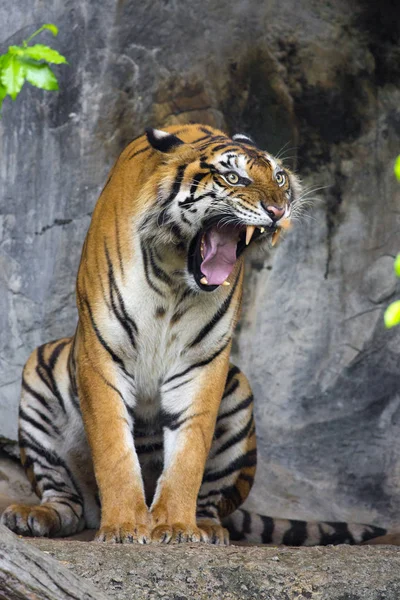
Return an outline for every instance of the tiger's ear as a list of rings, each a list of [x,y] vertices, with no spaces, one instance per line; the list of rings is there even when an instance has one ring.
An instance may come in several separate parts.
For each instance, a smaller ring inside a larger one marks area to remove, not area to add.
[[[232,138],[233,140],[238,142],[241,143],[241,142],[246,144],[249,145],[256,146],[255,142],[248,136],[244,134],[236,134],[232,136]]]
[[[176,147],[185,143],[179,138],[173,134],[158,129],[146,128],[146,133],[148,141],[153,148],[157,150],[165,153],[170,151]]]

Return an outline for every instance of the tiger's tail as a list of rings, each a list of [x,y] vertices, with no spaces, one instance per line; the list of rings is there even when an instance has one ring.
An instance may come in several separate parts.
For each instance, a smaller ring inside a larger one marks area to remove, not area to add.
[[[275,545],[302,546],[349,544],[389,544],[400,545],[400,532],[392,531],[371,525],[327,521],[322,522],[275,518],[261,515],[242,509],[238,509],[231,515],[224,520],[223,524],[228,529],[231,542],[242,542]]]

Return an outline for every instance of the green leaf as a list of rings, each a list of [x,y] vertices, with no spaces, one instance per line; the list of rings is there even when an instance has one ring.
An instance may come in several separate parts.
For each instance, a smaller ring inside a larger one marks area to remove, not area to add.
[[[0,113],[1,111],[3,101],[7,94],[7,90],[6,89],[2,84],[0,81]]]
[[[49,30],[54,34],[52,35],[57,36],[58,32],[58,28],[56,25],[52,24],[44,24],[41,28],[41,30],[45,29]]]
[[[394,262],[394,270],[397,277],[400,277],[400,254],[398,254]]]
[[[25,69],[23,64],[18,57],[7,54],[3,61],[0,77],[2,85],[6,88],[6,93],[10,95],[13,100],[15,100],[23,85],[25,80]]]
[[[49,90],[58,90],[58,82],[56,77],[48,65],[44,64],[37,64],[26,61],[24,61],[25,67],[26,78],[28,82],[37,87],[42,89]]]
[[[400,181],[400,155],[396,158],[394,166],[394,173],[398,181]]]
[[[8,54],[13,55],[17,55],[22,56],[24,52],[24,49],[19,46],[10,46],[8,49]]]
[[[67,63],[66,58],[57,51],[45,45],[39,44],[35,44],[37,45],[29,46],[24,49],[24,55],[32,59],[37,60],[44,60],[47,62],[57,64]]]
[[[389,305],[384,314],[384,320],[386,328],[391,328],[400,323],[400,300],[398,300]]]

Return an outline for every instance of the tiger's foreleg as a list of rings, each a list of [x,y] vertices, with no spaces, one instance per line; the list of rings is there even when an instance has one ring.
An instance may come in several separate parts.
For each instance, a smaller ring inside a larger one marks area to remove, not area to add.
[[[134,445],[131,430],[132,425],[125,406],[121,389],[123,379],[120,372],[122,366],[114,361],[112,356],[93,333],[92,329],[82,335],[78,346],[77,369],[77,380],[84,424],[92,455],[94,470],[101,499],[101,524],[96,537],[97,541],[120,543],[128,543],[132,542],[147,543],[150,538],[148,519],[148,509],[146,505],[140,465]]]
[[[181,376],[175,376],[164,382],[162,401],[163,409],[171,416],[169,424],[164,428],[164,470],[159,480],[153,502],[150,510],[153,524],[152,537],[154,541],[166,543],[173,541],[207,541],[207,535],[196,524],[196,504],[206,462],[210,449],[220,402],[224,389],[228,368],[229,346],[211,362],[202,368],[199,374],[186,373]],[[178,406],[183,408],[177,412]]]
[[[251,489],[254,479],[256,467],[256,445],[255,428],[253,414],[253,398],[251,389],[246,377],[238,368],[231,364],[229,370],[221,403],[218,414],[215,431],[197,503],[197,522],[199,527],[207,533],[210,542],[216,544],[227,544],[229,540],[228,530],[223,527],[223,519],[236,510],[246,499]]]

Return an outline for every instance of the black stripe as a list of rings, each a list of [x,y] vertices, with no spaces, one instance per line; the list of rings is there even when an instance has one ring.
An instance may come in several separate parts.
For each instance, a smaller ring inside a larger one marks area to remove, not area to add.
[[[44,351],[46,344],[37,347],[37,360],[36,371],[38,375],[41,380],[51,392],[53,392],[51,379],[49,376],[47,365],[44,358]]]
[[[189,308],[185,308],[187,309],[182,309],[178,310],[172,315],[171,320],[170,322],[172,326],[179,322],[180,319],[188,312]]]
[[[221,494],[221,489],[213,489],[208,492],[203,494],[198,494],[198,500],[205,500],[211,496],[220,496]]]
[[[70,397],[74,405],[80,413],[80,408],[78,400],[77,402],[78,391],[76,381],[76,372],[75,349],[75,345],[76,339],[75,335],[74,335],[69,354],[68,361],[68,370],[70,382],[70,386],[73,388],[70,391]]]
[[[191,225],[191,223],[189,219],[188,220],[182,211],[180,215],[180,216],[183,222],[189,225]],[[186,203],[186,199],[185,201],[179,206],[184,206],[182,205]]]
[[[96,253],[95,257],[96,269],[96,273],[98,281],[100,284],[102,295],[105,303],[109,311],[111,312],[111,306],[109,300],[108,300],[105,288],[102,277],[102,270],[99,265],[99,253]],[[86,274],[90,282],[91,281],[92,281],[91,275],[88,271]]]
[[[70,343],[70,340],[63,340],[55,347],[51,353],[48,364],[48,367],[52,370],[53,370],[55,366],[61,352],[65,347],[67,345]]]
[[[232,143],[231,143],[228,141],[227,143],[223,143],[216,146],[212,148],[213,153],[214,152],[218,152],[220,150],[227,148],[232,148]]]
[[[159,295],[163,297],[165,297],[165,295],[158,287],[154,285],[150,278],[149,273],[148,257],[146,248],[145,247],[144,243],[141,239],[141,248],[142,252],[144,269],[146,280],[151,289],[152,289]]]
[[[182,294],[181,297],[176,305],[176,308],[178,308],[188,297],[193,296],[195,292],[190,288],[186,288]]]
[[[245,454],[233,460],[228,466],[221,470],[208,473],[205,474],[203,478],[203,482],[209,482],[216,481],[226,476],[230,475],[236,471],[246,467],[251,467],[256,466],[257,459],[256,450],[254,449],[249,451]]]
[[[247,408],[252,404],[253,400],[253,396],[251,393],[250,395],[238,404],[232,409],[231,410],[224,413],[219,414],[217,418],[217,422],[222,419],[229,417],[243,409]]]
[[[63,481],[60,481],[56,482],[52,476],[48,473],[40,473],[36,474],[35,472],[35,479],[37,483],[39,483],[45,479],[45,480],[49,481],[52,486],[59,491],[63,492],[63,493],[69,490],[69,486]],[[48,487],[47,487],[47,489],[52,489]]]
[[[79,413],[81,413],[80,402],[79,404],[78,394],[76,386],[71,383],[70,384],[68,390],[69,398],[71,402],[71,403],[77,411]]]
[[[68,500],[62,500],[57,498],[56,502],[59,504],[66,506],[70,509],[78,520],[78,521],[81,519],[82,515],[83,514],[79,515],[78,514],[74,508],[66,501]],[[80,505],[83,513],[83,505],[80,501],[79,503],[75,503]]]
[[[239,479],[245,481],[251,485],[254,483],[254,476],[246,474],[247,473],[240,473],[238,480]]]
[[[294,546],[303,546],[308,537],[307,528],[307,522],[295,520],[290,520],[291,526],[289,530],[285,533],[282,539],[282,543],[285,545]]]
[[[247,438],[253,423],[253,417],[252,414],[247,424],[239,431],[222,445],[218,450],[215,455],[216,456],[221,454],[231,447]]]
[[[267,544],[269,544],[273,542],[274,523],[274,519],[270,517],[261,515],[259,515],[260,518],[263,524],[263,530],[261,536],[262,543]]]
[[[27,432],[20,433],[19,440],[20,449],[31,450],[47,461],[51,465],[54,467],[60,467],[64,469],[76,491],[78,499],[83,497],[73,475],[69,468],[65,463],[56,453],[45,448]],[[33,464],[37,462],[36,458],[31,458]],[[42,468],[47,468],[51,469],[52,468],[42,464]],[[69,492],[70,496],[74,494]]]
[[[50,437],[51,435],[50,431],[42,425],[42,424],[31,417],[21,408],[20,407],[19,414],[19,419],[23,421],[27,422],[34,426],[37,429],[41,431]],[[21,423],[20,426],[21,428]]]
[[[216,427],[214,434],[214,439],[217,440],[228,431],[228,427],[224,426],[220,426],[222,427]]]
[[[238,379],[235,379],[235,380],[231,387],[228,389],[225,388],[225,391],[222,397],[223,399],[229,396],[234,393],[237,389],[239,387],[240,383]]]
[[[204,509],[210,508],[214,509],[218,509],[219,503],[220,502],[208,501],[204,504],[202,504],[198,506],[199,508]]]
[[[182,232],[179,226],[175,223],[174,222],[171,226],[170,224],[170,229],[173,234],[177,239],[180,242],[182,238]],[[180,247],[178,243],[177,249],[181,249],[184,248],[184,245]]]
[[[249,511],[242,509],[241,511],[243,514],[243,531],[246,535],[247,534],[251,533],[251,516],[249,512]]]
[[[70,492],[69,490],[65,490],[61,489],[59,490],[55,487],[50,486],[46,485],[42,486],[43,492],[50,491],[54,490],[55,493],[53,497],[56,502],[60,500],[69,500],[75,504],[83,506],[83,501],[80,497],[75,494]],[[60,494],[65,494],[62,496],[58,495]]]
[[[228,387],[234,376],[240,373],[240,369],[234,365],[232,365],[229,370],[228,373],[226,382],[225,386],[225,390]]]
[[[152,149],[152,147],[151,146],[147,146],[134,152],[131,156],[127,157],[127,160],[131,160],[137,156],[138,155],[144,152]]]
[[[206,365],[210,363],[218,356],[224,351],[230,342],[230,338],[223,346],[212,355],[208,358],[193,364],[182,372],[172,376],[164,381],[163,385],[167,383],[184,375],[192,370]]]
[[[183,164],[178,167],[176,175],[169,195],[162,203],[162,207],[168,206],[175,198],[178,195],[187,165]]]
[[[111,260],[106,243],[104,242],[105,253],[108,266],[108,275],[111,306],[114,314],[121,325],[128,335],[133,348],[136,349],[135,333],[138,331],[136,324],[132,318],[128,315],[123,298],[117,285]],[[119,304],[118,308],[115,299],[115,294]]]
[[[233,541],[241,541],[245,539],[243,532],[238,529],[237,528],[233,520],[234,519],[228,518],[227,520],[223,522],[224,526],[227,527],[230,535],[230,540]]]
[[[228,504],[229,502],[229,512],[231,513],[243,503],[243,499],[235,483],[232,486],[224,487],[221,490],[223,497]]]
[[[117,387],[107,380],[102,371],[98,368],[96,364],[94,364],[91,357],[88,353],[86,349],[83,344],[83,350],[90,363],[92,368],[99,376],[106,385],[112,389],[119,395],[122,400],[125,400],[122,394]],[[123,365],[122,369],[125,375],[127,375],[131,380],[134,377],[127,373]],[[80,413],[80,405],[78,400],[77,405]]]
[[[188,421],[189,421],[196,417],[198,415],[190,415],[192,416],[185,417],[170,424],[165,427],[171,431],[175,431],[178,429]]]
[[[54,481],[50,481],[47,483],[43,483],[41,487],[41,491],[43,492],[48,491],[52,491],[64,494],[69,492],[64,488],[66,487],[59,484],[53,480]],[[37,478],[36,481],[38,481]]]
[[[187,379],[180,383],[179,383],[172,387],[167,390],[163,390],[163,393],[166,394],[183,386],[188,383],[192,381],[192,379]]]
[[[101,335],[97,325],[94,319],[91,307],[86,297],[81,297],[86,306],[87,307],[91,323],[93,329],[99,342],[108,353],[114,362],[120,365],[125,372],[125,367],[123,362],[121,358],[113,351]]]
[[[188,348],[191,348],[200,343],[212,330],[224,316],[227,312],[230,306],[233,297],[241,274],[241,269],[240,269],[235,281],[230,292],[216,312],[211,319],[200,331],[194,340],[189,344]]]
[[[31,411],[33,411],[37,414],[39,418],[43,419],[53,430],[56,435],[60,435],[60,431],[58,427],[54,424],[54,419],[51,419],[38,409],[30,405],[29,407]]]
[[[379,537],[387,534],[388,530],[379,527],[373,526],[368,525],[364,531],[363,530],[362,539],[363,542],[367,541],[376,537]]]
[[[208,140],[210,138],[211,132],[206,132],[207,134],[203,136],[192,141],[191,144],[195,144],[205,140]],[[202,129],[203,133],[205,130]]]
[[[117,207],[115,202],[114,207],[115,229],[116,241],[116,245],[119,263],[120,268],[122,277],[124,277],[124,268],[120,244],[120,237],[118,221]]]
[[[324,523],[334,529],[334,533],[328,533],[324,532],[321,526],[323,523],[319,524],[320,539],[319,542],[321,545],[340,544],[346,543],[352,545],[356,543],[353,537],[348,528],[348,523],[329,522]]]
[[[53,407],[50,406],[48,400],[38,392],[31,388],[24,378],[22,378],[22,388],[24,389],[38,401],[45,408],[50,412],[53,412]]]
[[[200,168],[204,169],[212,173],[217,173],[217,169],[211,164],[204,161],[203,161],[201,162],[200,163]]]
[[[193,198],[198,188],[198,184],[206,177],[208,173],[207,173],[202,172],[197,174],[193,177],[192,182],[190,189],[190,196]]]
[[[36,371],[40,378],[51,391],[57,400],[63,412],[66,413],[65,403],[59,390],[58,385],[54,377],[53,369],[56,363],[60,353],[67,343],[61,342],[55,347],[50,356],[49,364],[46,363],[44,357],[44,349],[48,344],[40,346],[37,351],[38,364],[36,367]]]
[[[170,428],[174,427],[175,423],[179,421],[184,413],[185,411],[183,410],[176,413],[170,413],[164,410],[161,410],[159,415],[159,419],[161,427],[165,427]]]
[[[159,279],[165,283],[170,286],[174,283],[173,282],[170,276],[157,264],[155,259],[151,248],[149,248],[150,264],[152,268],[154,275]]]
[[[214,519],[217,515],[217,511],[210,511],[205,508],[205,509],[202,508],[196,512],[196,517],[199,518],[210,518]]]

